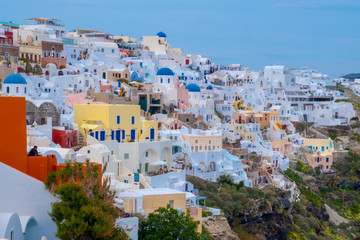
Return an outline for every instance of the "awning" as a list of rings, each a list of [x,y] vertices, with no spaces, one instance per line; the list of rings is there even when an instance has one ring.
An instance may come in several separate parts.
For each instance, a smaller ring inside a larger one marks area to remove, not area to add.
[[[186,194],[186,199],[195,199],[198,197],[194,194],[189,192],[185,192]]]
[[[124,192],[123,192],[116,194],[117,197],[121,199],[135,199],[142,198],[144,195],[141,193],[136,192],[132,191],[126,191]]]
[[[3,35],[0,34],[0,38],[7,38],[7,36]]]
[[[164,161],[159,160],[151,163],[150,164],[150,165],[155,166],[167,165],[166,164],[166,162]]]
[[[27,130],[27,136],[45,136],[45,135],[44,133],[37,130],[33,128],[31,128]]]

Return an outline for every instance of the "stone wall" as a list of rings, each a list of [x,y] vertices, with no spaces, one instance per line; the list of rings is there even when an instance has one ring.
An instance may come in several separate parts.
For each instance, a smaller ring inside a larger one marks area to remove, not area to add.
[[[60,110],[55,107],[55,105],[50,102],[45,102],[43,103],[38,107],[33,103],[30,101],[26,101],[26,118],[27,124],[32,124],[36,121],[37,124],[40,125],[46,124],[47,118],[47,117],[51,117],[52,119],[52,126],[59,126],[60,124]]]

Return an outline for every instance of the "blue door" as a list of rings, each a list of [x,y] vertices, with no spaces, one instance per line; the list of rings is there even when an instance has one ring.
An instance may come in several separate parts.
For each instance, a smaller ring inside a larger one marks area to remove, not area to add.
[[[95,133],[95,137],[98,141],[99,137],[99,131],[96,131]]]
[[[106,133],[103,129],[103,131],[100,131],[100,141],[105,141],[106,139]]]
[[[120,144],[121,139],[120,136],[121,130],[116,130],[116,139]]]
[[[134,182],[139,182],[139,173],[134,173]]]
[[[115,131],[113,130],[111,130],[111,140],[114,140],[115,138]]]
[[[90,135],[92,137],[94,137],[94,132],[91,132]]]
[[[150,130],[150,141],[154,141],[155,139],[155,130],[156,129],[152,128]]]
[[[122,139],[124,140],[126,135],[125,132],[125,130],[122,130]]]
[[[135,129],[131,129],[131,140],[135,140],[136,130]]]

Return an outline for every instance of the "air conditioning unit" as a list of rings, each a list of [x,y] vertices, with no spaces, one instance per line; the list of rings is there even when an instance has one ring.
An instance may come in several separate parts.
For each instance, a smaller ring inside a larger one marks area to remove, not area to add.
[[[177,183],[178,182],[178,178],[176,177],[170,177],[169,179],[170,183]]]

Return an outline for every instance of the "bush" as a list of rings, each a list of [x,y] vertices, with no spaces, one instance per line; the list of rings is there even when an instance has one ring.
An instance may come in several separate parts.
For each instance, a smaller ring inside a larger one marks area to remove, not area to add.
[[[217,181],[218,183],[225,184],[229,184],[229,185],[233,184],[233,179],[231,175],[227,174],[222,174],[218,177]]]

